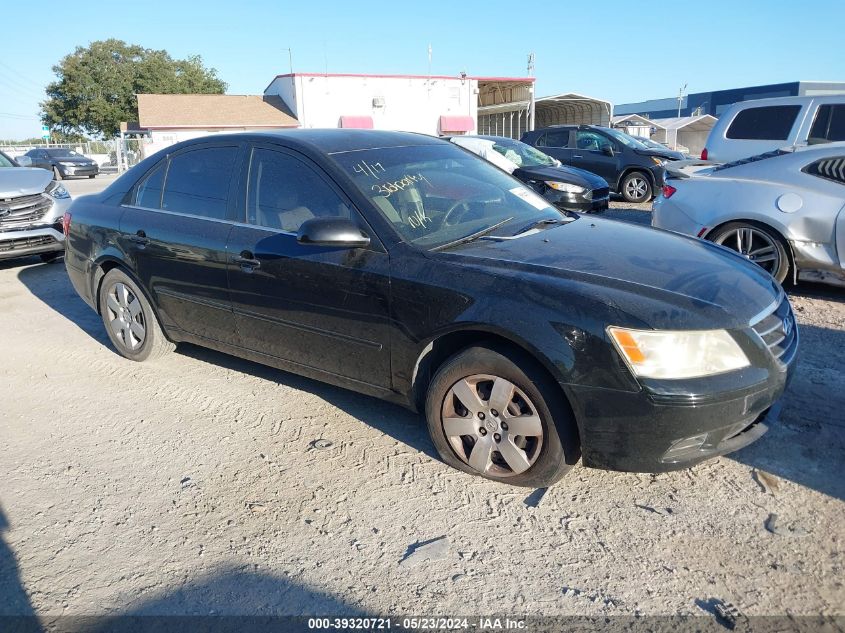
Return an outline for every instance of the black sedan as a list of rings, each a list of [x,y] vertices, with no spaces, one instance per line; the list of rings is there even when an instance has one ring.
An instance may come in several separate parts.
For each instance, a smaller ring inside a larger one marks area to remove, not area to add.
[[[434,445],[445,462],[465,471],[515,485],[544,486],[556,481],[582,456],[587,466],[638,471],[673,470],[743,447],[761,436],[777,416],[780,398],[794,366],[798,337],[792,310],[781,288],[765,271],[724,248],[665,232],[587,216],[564,216],[519,181],[448,142],[416,134],[362,130],[298,130],[278,133],[218,135],[179,143],[141,162],[100,194],[77,199],[65,217],[67,271],[77,292],[100,314],[113,346],[129,360],[153,360],[184,340],[423,410]]]
[[[609,186],[604,179],[591,172],[573,167],[564,166],[557,160],[529,145],[506,137],[485,135],[481,136],[459,136],[448,138],[454,143],[479,155],[513,175],[517,179],[526,184],[562,211],[599,212],[606,210],[609,204]]]
[[[26,154],[32,161],[32,167],[42,168],[53,171],[55,179],[59,180],[69,177],[83,177],[94,178],[99,172],[99,168],[96,162],[85,156],[73,150],[62,148],[30,149]]]

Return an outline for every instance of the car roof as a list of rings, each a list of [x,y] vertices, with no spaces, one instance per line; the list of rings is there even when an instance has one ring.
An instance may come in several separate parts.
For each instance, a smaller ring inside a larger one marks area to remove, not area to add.
[[[779,105],[804,105],[811,102],[819,104],[825,104],[829,103],[840,104],[845,104],[845,94],[836,94],[832,95],[813,95],[774,97],[759,99],[740,101],[733,104],[729,107],[733,111],[737,111],[751,107],[759,107]]]
[[[309,149],[328,154],[359,150],[408,146],[433,145],[446,142],[445,140],[419,133],[355,129],[330,129],[301,129],[212,135],[189,140],[178,146],[185,147],[195,143],[214,141],[227,141],[248,139],[252,141],[280,142],[292,148]]]
[[[461,135],[459,136],[449,137],[450,139],[459,138],[473,138],[494,141],[502,141],[518,143],[522,141],[508,137],[493,135]]]

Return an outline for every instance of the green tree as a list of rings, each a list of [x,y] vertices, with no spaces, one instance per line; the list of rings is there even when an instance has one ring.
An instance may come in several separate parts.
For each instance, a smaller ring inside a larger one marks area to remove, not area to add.
[[[206,68],[198,55],[182,60],[173,59],[166,51],[148,49],[116,39],[92,42],[87,48],[79,47],[52,68],[58,78],[46,87],[48,99],[41,103],[43,122],[61,134],[80,134],[97,135],[108,138],[117,135],[121,121],[134,121],[138,119],[136,93],[174,94],[193,93],[222,94],[228,86],[218,77],[215,69]]]

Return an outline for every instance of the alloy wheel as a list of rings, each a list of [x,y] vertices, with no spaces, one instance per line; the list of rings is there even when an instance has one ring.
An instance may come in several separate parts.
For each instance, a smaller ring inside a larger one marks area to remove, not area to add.
[[[446,438],[458,457],[477,472],[492,477],[509,477],[525,472],[538,460],[543,442],[543,426],[537,409],[525,393],[511,382],[501,377],[479,374],[461,379],[448,390],[442,406],[441,418]]]
[[[713,241],[734,250],[750,261],[760,266],[772,275],[780,268],[780,254],[772,238],[765,232],[749,226],[743,226],[719,236]]]
[[[106,299],[107,320],[116,341],[132,352],[138,349],[144,344],[146,336],[146,325],[141,304],[138,298],[126,284],[116,283],[109,289]]]
[[[648,184],[643,178],[635,177],[628,180],[625,186],[626,192],[629,198],[639,201],[646,197],[648,190]]]

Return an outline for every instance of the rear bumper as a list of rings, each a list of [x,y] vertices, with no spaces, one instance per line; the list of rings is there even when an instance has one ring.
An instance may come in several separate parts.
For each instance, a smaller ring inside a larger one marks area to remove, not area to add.
[[[21,257],[38,254],[64,251],[64,236],[59,227],[52,225],[47,225],[25,230],[19,230],[0,232],[0,260]]]
[[[795,370],[796,360],[795,356],[780,370],[773,370],[766,380],[740,389],[707,395],[703,398],[657,397],[645,389],[638,392],[625,392],[568,385],[567,390],[579,421],[584,464],[591,467],[634,472],[663,472],[687,468],[707,459],[738,450],[759,439],[776,421],[781,409],[780,399]]]

